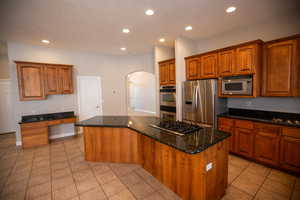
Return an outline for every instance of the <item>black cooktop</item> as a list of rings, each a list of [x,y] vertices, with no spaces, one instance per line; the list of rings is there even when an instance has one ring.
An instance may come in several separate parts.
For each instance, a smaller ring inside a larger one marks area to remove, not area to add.
[[[157,124],[152,124],[149,126],[163,130],[167,132],[179,135],[184,135],[195,132],[203,128],[200,128],[202,127],[196,125],[183,122],[179,121],[167,120],[163,120],[165,121],[161,121]]]

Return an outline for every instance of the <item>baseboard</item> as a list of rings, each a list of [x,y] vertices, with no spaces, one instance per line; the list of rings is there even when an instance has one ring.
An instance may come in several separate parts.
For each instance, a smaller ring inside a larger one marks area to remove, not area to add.
[[[22,141],[16,141],[16,146],[22,146]]]
[[[70,133],[65,133],[53,135],[50,136],[49,139],[54,139],[66,137],[75,135],[75,132],[68,132]]]

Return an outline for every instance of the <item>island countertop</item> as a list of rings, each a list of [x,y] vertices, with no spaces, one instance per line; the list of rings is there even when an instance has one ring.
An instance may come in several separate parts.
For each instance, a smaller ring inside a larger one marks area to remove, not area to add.
[[[173,134],[151,127],[150,124],[158,124],[162,119],[155,117],[133,116],[97,116],[87,120],[81,121],[76,123],[75,126],[90,127],[107,127],[124,128],[128,128],[153,139],[161,143],[165,144],[183,152],[190,154],[194,154],[199,153],[211,146],[222,141],[230,136],[230,134],[225,132],[219,131],[212,128],[203,128],[198,131],[182,136],[177,135]]]

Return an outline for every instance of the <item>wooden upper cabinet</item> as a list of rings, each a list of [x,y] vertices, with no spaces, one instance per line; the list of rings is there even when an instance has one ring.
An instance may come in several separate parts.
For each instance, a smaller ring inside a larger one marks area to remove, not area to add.
[[[264,58],[263,73],[262,96],[295,96],[299,95],[299,90],[298,92],[299,84],[299,60],[300,58],[299,51],[297,51],[297,45],[299,44],[297,40],[290,40],[286,41],[272,42],[264,44]]]
[[[218,53],[218,75],[221,76],[229,76],[233,74],[233,72],[235,64],[235,50],[225,50],[227,51],[222,51]]]
[[[44,70],[45,82],[45,91],[47,95],[50,94],[59,94],[60,90],[59,81],[59,68],[55,66],[45,66]]]
[[[59,68],[60,80],[60,93],[65,94],[69,94],[73,93],[73,82],[72,67],[61,67]]]
[[[200,76],[200,58],[189,58],[187,59],[186,60],[186,79],[189,80],[198,79]]]
[[[176,74],[175,61],[173,61],[169,63],[169,83],[171,84],[175,84],[176,82]]]
[[[258,53],[257,48],[258,50],[258,45],[254,44],[253,45],[249,45],[236,48],[236,64],[234,72],[236,74],[250,74],[255,73],[255,69],[257,66]]]
[[[39,65],[31,63],[26,63],[16,62],[17,64],[17,71],[18,81],[20,100],[26,101],[24,100],[40,100],[45,99],[44,82],[43,69],[44,68]]]
[[[73,93],[73,74],[71,65],[65,65],[42,63],[35,63],[19,61],[16,61],[17,67],[18,80],[19,86],[20,100],[42,100],[46,98],[46,95],[57,94],[69,94]]]
[[[159,69],[160,85],[174,85],[176,82],[176,74],[175,59],[172,59],[168,60],[159,62]]]
[[[201,63],[200,78],[213,78],[217,77],[217,53],[211,53],[213,54],[209,54],[201,56]]]

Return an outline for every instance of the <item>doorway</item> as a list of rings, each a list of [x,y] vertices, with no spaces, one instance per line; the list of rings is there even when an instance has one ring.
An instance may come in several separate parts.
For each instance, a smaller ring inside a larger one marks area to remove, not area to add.
[[[78,107],[79,119],[80,121],[88,119],[93,117],[96,116],[102,115],[103,111],[102,102],[102,93],[101,78],[96,76],[78,76],[77,78],[78,94]]]
[[[139,71],[141,72],[135,72],[128,74],[126,78],[127,83],[127,111],[128,115],[135,116],[133,115],[144,116],[155,116],[156,112],[155,89],[155,78],[154,74],[147,72]]]

